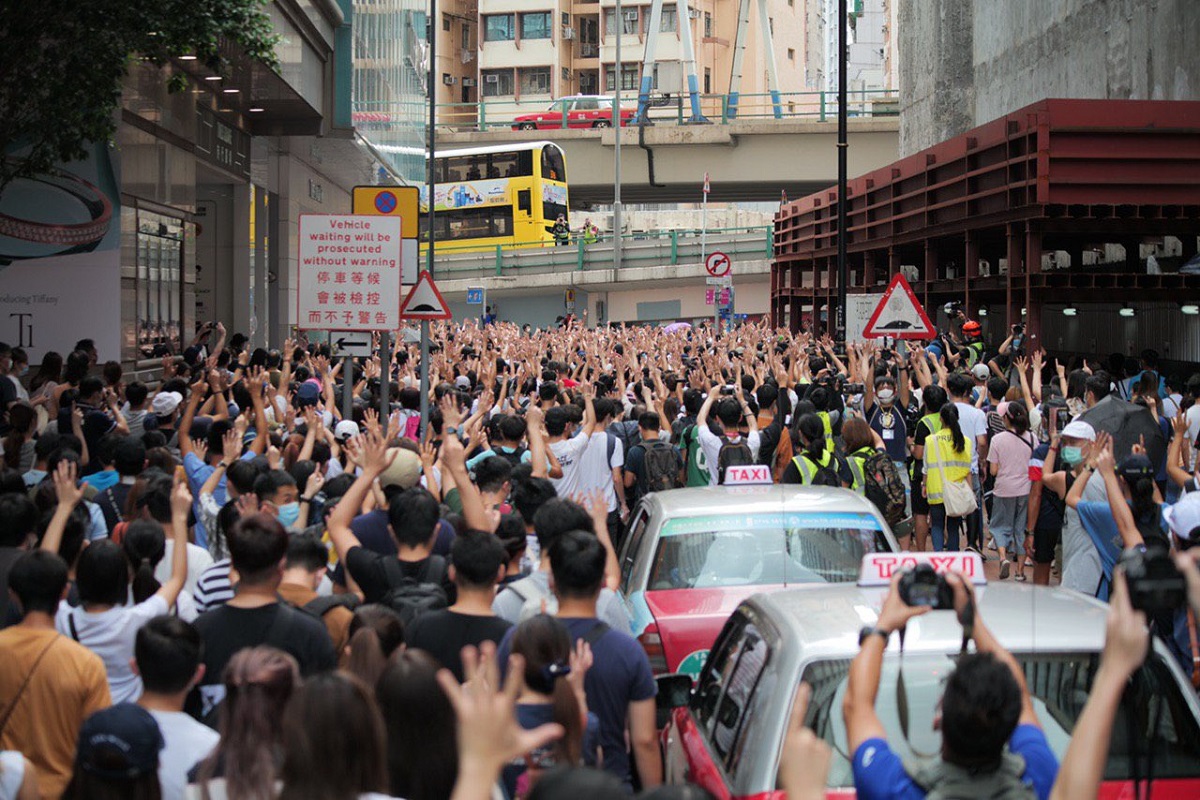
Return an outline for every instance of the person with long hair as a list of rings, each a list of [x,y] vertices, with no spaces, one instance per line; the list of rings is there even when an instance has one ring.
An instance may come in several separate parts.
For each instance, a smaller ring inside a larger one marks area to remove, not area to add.
[[[165,744],[158,725],[149,711],[130,703],[121,703],[95,713],[85,721],[80,730],[73,775],[63,795],[63,800],[161,800],[162,796],[158,774],[159,754]]]
[[[80,552],[76,567],[76,578],[81,604],[77,609],[64,602],[60,604],[55,619],[56,629],[98,654],[104,662],[113,699],[117,702],[135,701],[142,692],[141,681],[131,667],[137,630],[150,619],[168,612],[182,590],[186,576],[187,515],[192,500],[185,484],[178,484],[171,498],[174,549],[171,578],[141,603],[129,603],[130,565],[120,546],[110,540],[98,540]],[[40,546],[44,550],[57,553],[73,509],[82,500],[83,490],[76,484],[74,463],[63,461],[53,474],[58,503]]]
[[[848,466],[829,444],[823,419],[816,412],[801,415],[795,429],[800,447],[780,479],[782,484],[849,486],[853,481]]]
[[[516,709],[517,720],[523,729],[532,730],[547,723],[558,723],[564,729],[564,735],[546,746],[528,754],[521,763],[512,764],[503,771],[503,782],[510,797],[526,796],[542,771],[558,766],[595,765],[598,745],[599,719],[588,713],[583,681],[592,661],[591,647],[581,638],[573,647],[568,629],[559,619],[540,613],[519,624],[512,637],[512,653],[524,658],[523,685]]]
[[[131,601],[136,605],[151,599],[163,586],[154,573],[167,552],[165,533],[161,524],[155,520],[139,519],[133,521],[126,527],[121,547],[128,561],[131,573],[130,584]],[[181,591],[176,598],[174,611],[178,617],[188,622],[194,621],[198,615],[190,592]]]
[[[913,427],[913,436],[910,448],[912,459],[910,474],[911,496],[914,536],[914,550],[921,552],[925,551],[930,533],[930,505],[925,495],[923,462],[926,442],[927,438],[941,429],[940,410],[948,403],[948,395],[942,387],[934,385],[925,385],[921,391],[921,412],[917,422]]]
[[[275,800],[280,769],[280,754],[283,738],[283,714],[289,700],[301,681],[299,665],[291,655],[272,647],[260,646],[241,650],[231,658],[224,672],[225,699],[220,710],[220,742],[208,757],[197,766],[193,783],[188,789],[187,800]]]
[[[48,411],[52,420],[58,416],[59,409],[64,405],[63,394],[70,390],[78,390],[82,381],[87,375],[91,365],[91,359],[87,352],[81,351],[74,351],[67,358],[62,374],[62,380],[54,389],[51,395],[50,407]]]
[[[1004,430],[993,437],[987,456],[989,470],[995,481],[992,493],[992,509],[989,518],[990,529],[995,541],[1001,561],[998,577],[1006,580],[1015,561],[1015,580],[1025,582],[1025,537],[1030,489],[1030,460],[1038,443],[1029,431],[1030,423],[1025,404],[1019,400],[1001,403],[997,410],[1004,423]],[[1009,556],[1016,556],[1010,563]]]
[[[367,604],[356,609],[348,627],[349,641],[344,652],[339,655],[341,666],[369,686],[375,687],[390,658],[396,651],[404,646],[405,635],[403,622],[399,614],[388,606],[377,604]]]
[[[290,800],[388,800],[387,748],[385,724],[371,690],[358,679],[349,674],[333,672],[311,677],[291,696],[283,716],[283,752],[281,797]]]
[[[405,650],[393,654],[379,680],[376,690],[377,699],[386,723],[388,739],[388,770],[390,790],[393,795],[411,800],[444,800],[450,796],[458,771],[455,712],[447,695],[440,690],[437,676],[439,664],[423,651]]]
[[[35,437],[37,432],[38,418],[34,408],[29,402],[19,401],[10,406],[8,410],[8,419],[9,429],[3,440],[3,462],[7,468],[17,470],[22,474],[33,468],[35,461]]]
[[[42,361],[29,383],[30,400],[35,405],[42,405],[49,404],[54,396],[54,391],[61,379],[63,367],[63,356],[55,351],[46,351]]]
[[[948,517],[943,496],[944,482],[970,481],[970,471],[974,456],[974,440],[964,435],[959,423],[958,407],[953,403],[947,402],[940,408],[939,415],[941,429],[926,438],[923,456],[924,483],[923,490],[928,504],[934,551],[955,551],[959,549],[960,528],[964,526],[968,517]]]

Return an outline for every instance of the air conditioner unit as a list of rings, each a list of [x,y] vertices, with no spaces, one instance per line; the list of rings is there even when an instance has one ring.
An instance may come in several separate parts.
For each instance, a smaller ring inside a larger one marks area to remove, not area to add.
[[[473,78],[468,78],[464,77],[462,80],[462,86],[467,87],[472,87],[476,86],[476,80]]]
[[[564,27],[562,30],[562,38],[565,40],[571,40],[575,39],[575,29],[572,27]]]
[[[490,74],[483,77],[486,83],[499,83],[499,74]]]
[[[456,77],[449,75],[443,75],[443,83],[446,85],[454,85],[456,82]]]

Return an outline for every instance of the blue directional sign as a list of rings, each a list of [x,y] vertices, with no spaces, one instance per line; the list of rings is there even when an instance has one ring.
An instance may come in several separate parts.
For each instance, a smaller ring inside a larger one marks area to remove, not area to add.
[[[466,303],[469,305],[483,305],[483,288],[467,288]]]

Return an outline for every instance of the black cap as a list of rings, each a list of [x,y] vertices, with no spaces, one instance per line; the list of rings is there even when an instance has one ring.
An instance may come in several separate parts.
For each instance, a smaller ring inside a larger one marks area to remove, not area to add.
[[[134,778],[157,771],[159,763],[159,752],[164,746],[164,741],[157,723],[148,711],[132,703],[122,703],[95,713],[85,721],[80,730],[76,759],[76,766],[91,775],[117,780]]]

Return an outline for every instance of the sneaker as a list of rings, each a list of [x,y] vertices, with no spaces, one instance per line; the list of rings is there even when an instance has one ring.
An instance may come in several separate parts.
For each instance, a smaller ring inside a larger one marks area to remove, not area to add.
[[[998,548],[994,538],[990,538],[987,545],[987,549],[995,551],[999,549]]]
[[[1024,566],[1027,567],[1034,567],[1034,563],[1031,559],[1027,558],[1026,558],[1024,562]]]
[[[1026,582],[1027,576],[1023,573],[1019,573],[1014,576],[1014,580],[1020,582]]]
[[[999,574],[999,579],[1004,580],[1009,577],[1011,564],[1007,559],[1001,563]]]

